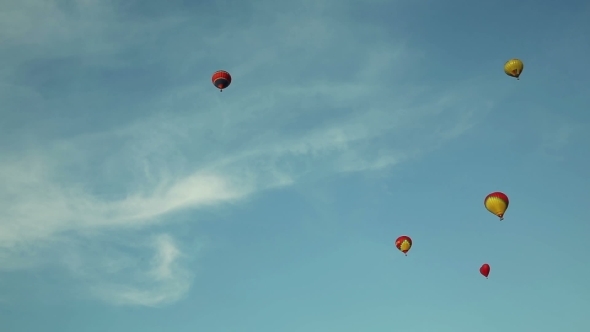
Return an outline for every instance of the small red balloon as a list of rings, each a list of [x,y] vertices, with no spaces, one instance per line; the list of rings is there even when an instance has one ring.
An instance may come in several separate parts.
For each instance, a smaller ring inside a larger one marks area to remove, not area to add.
[[[488,278],[490,271],[490,266],[487,264],[483,264],[480,268],[479,270],[482,275],[487,278]]]

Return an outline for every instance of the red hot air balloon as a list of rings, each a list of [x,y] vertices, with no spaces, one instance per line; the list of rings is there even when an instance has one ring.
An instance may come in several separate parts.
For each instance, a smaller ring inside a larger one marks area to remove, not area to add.
[[[411,249],[412,245],[412,241],[410,237],[403,235],[405,236],[401,236],[396,239],[395,244],[396,248],[406,255],[407,257],[407,252]]]
[[[222,70],[217,70],[212,76],[212,81],[213,85],[220,89],[221,92],[231,84],[232,79],[230,74],[226,71]]]
[[[481,266],[479,271],[484,277],[488,278],[490,271],[490,266],[486,263]]]

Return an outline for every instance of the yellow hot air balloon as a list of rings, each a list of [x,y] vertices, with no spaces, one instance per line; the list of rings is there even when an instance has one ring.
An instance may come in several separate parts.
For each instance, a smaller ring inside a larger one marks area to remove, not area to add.
[[[486,196],[484,200],[484,205],[487,210],[501,219],[499,220],[503,220],[504,215],[509,205],[509,199],[507,195],[501,192],[493,192]]]
[[[518,80],[524,68],[524,65],[522,61],[518,59],[511,59],[505,63],[504,68],[505,73],[509,76],[514,77]]]

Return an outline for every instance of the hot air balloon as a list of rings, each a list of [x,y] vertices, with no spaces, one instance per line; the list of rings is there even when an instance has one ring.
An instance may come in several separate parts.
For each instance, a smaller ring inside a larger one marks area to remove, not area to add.
[[[231,84],[231,80],[232,80],[231,76],[227,71],[221,70],[217,70],[212,76],[212,81],[213,85],[220,89],[221,92]]]
[[[504,213],[505,213],[509,205],[509,201],[508,196],[501,192],[493,192],[485,197],[484,201],[484,205],[487,210],[501,219],[499,220],[503,220]]]
[[[487,278],[488,278],[490,271],[490,266],[487,264],[483,264],[480,268],[479,270],[482,275]]]
[[[524,68],[524,65],[522,61],[518,59],[513,59],[509,60],[505,63],[504,68],[505,73],[509,76],[514,77],[518,80]]]
[[[395,244],[396,248],[406,255],[407,257],[407,252],[411,249],[412,245],[412,241],[410,237],[403,235],[405,236],[401,236],[396,239]]]

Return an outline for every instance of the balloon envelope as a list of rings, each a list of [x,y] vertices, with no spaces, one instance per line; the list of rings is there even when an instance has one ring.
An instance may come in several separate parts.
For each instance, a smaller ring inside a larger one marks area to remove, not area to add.
[[[484,277],[488,278],[490,271],[490,266],[487,264],[483,264],[480,268],[480,272]]]
[[[507,195],[501,192],[493,192],[486,196],[484,200],[484,205],[487,210],[491,213],[497,216],[502,220],[507,209],[509,205],[509,200]]]
[[[220,89],[220,91],[222,91],[230,85],[232,80],[231,76],[227,71],[221,70],[217,70],[212,76],[212,81],[213,85]]]
[[[522,73],[524,66],[523,62],[519,59],[510,59],[505,63],[504,68],[504,72],[509,76],[519,79],[519,77]]]
[[[407,252],[411,249],[412,245],[412,239],[408,236],[403,235],[397,238],[395,242],[395,245],[398,250],[407,255]]]

